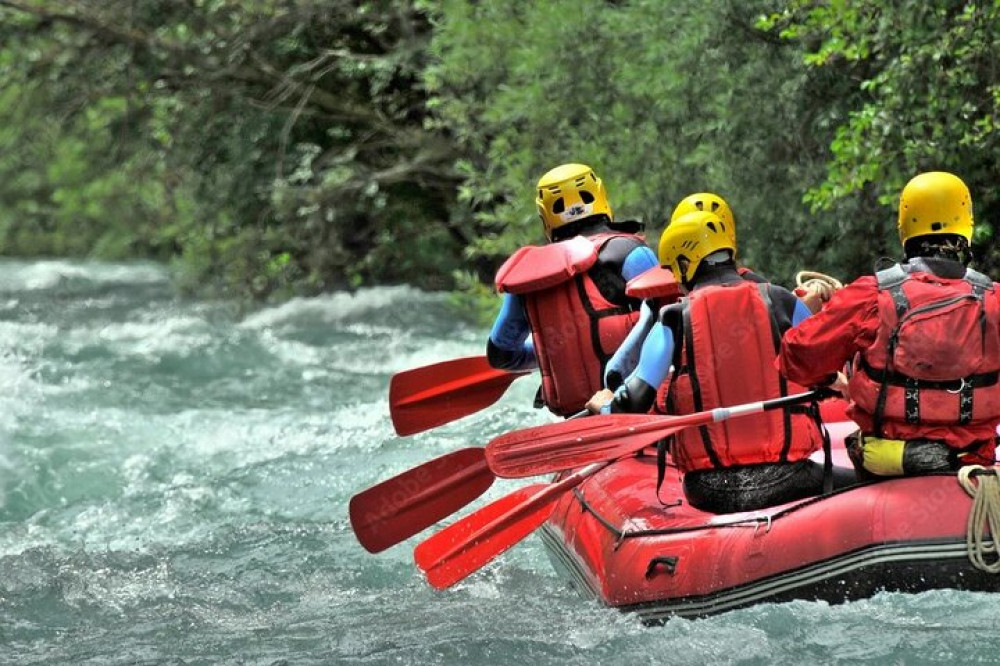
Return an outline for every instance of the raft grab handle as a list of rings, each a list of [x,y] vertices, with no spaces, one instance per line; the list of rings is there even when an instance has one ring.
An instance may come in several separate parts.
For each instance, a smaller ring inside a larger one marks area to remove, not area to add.
[[[679,556],[658,556],[651,559],[646,570],[645,577],[647,580],[651,578],[655,575],[658,566],[662,565],[667,573],[673,576],[676,572],[676,568],[679,561]]]

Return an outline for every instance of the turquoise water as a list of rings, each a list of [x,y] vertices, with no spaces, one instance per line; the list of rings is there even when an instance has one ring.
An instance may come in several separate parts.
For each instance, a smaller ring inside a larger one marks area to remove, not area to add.
[[[760,606],[701,620],[674,619],[662,627],[645,628],[633,618],[581,599],[556,576],[535,536],[449,592],[435,592],[425,585],[411,564],[414,539],[375,557],[354,541],[345,510],[351,495],[425,460],[547,418],[530,407],[535,383],[520,379],[497,406],[454,424],[406,439],[395,437],[387,416],[386,386],[392,372],[482,351],[485,332],[455,323],[442,297],[400,287],[308,298],[242,315],[230,304],[180,300],[162,268],[61,262],[0,262],[0,664],[561,664],[850,663],[855,664],[1000,663],[997,599],[990,595],[940,591],[918,595],[887,594],[840,606],[804,602]],[[497,483],[485,499],[498,497],[520,484]]]

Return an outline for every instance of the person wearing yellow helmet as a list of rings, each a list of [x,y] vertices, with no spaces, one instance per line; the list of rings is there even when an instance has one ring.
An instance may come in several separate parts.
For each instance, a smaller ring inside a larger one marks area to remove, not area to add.
[[[737,245],[735,218],[729,205],[721,196],[708,192],[699,192],[688,195],[678,203],[671,214],[670,223],[674,222],[687,214],[695,212],[707,212],[715,214],[719,218],[722,233],[726,235],[733,249],[735,259],[735,249]]]
[[[861,429],[847,444],[860,477],[875,478],[952,471],[964,464],[993,465],[1000,414],[1000,308],[995,282],[967,266],[972,258],[970,246],[974,224],[972,198],[965,183],[953,173],[923,172],[909,181],[900,194],[897,228],[905,260],[858,280],[837,292],[821,312],[785,336],[779,360],[781,372],[789,379],[805,385],[832,385],[851,399],[848,413]],[[854,372],[849,381],[837,372],[851,359]]]
[[[675,274],[687,297],[662,309],[657,323],[644,340],[637,367],[602,408],[602,412],[646,412],[654,405],[660,385],[668,383],[662,411],[683,414],[787,395],[797,390],[776,373],[775,360],[781,335],[811,315],[807,307],[790,292],[779,286],[745,280],[737,270],[735,237],[730,226],[714,212],[694,210],[675,219],[660,236],[659,262]],[[745,418],[731,425],[725,422],[679,432],[670,444],[673,461],[683,476],[687,500],[698,509],[719,513],[754,510],[822,492],[826,483],[840,487],[855,481],[851,470],[832,470],[809,460],[809,456],[824,445],[816,410],[789,408],[782,412],[768,412]]]
[[[705,211],[714,213],[720,218],[724,233],[728,235],[734,247],[736,246],[736,225],[733,213],[727,202],[719,195],[709,192],[699,192],[687,196],[678,203],[671,216],[671,222],[691,212]],[[817,312],[832,295],[835,289],[828,283],[814,279],[793,291],[802,300],[813,313]],[[738,270],[745,279],[757,282],[767,282],[768,280],[748,268],[738,265]]]
[[[548,245],[523,247],[508,259],[496,275],[496,287],[505,297],[487,344],[487,356],[492,366],[510,371],[539,367],[542,383],[537,403],[564,417],[582,410],[588,398],[601,386],[603,372],[610,357],[625,338],[637,319],[640,301],[625,295],[625,283],[657,264],[656,257],[637,233],[641,227],[636,223],[616,223],[603,182],[589,166],[574,163],[561,165],[544,174],[536,186],[536,205]]]
[[[643,298],[639,319],[633,329],[608,363],[605,371],[604,382],[605,389],[612,391],[618,388],[622,382],[635,368],[643,341],[655,324],[660,308],[676,299],[676,276],[665,269],[660,271],[652,270],[627,285],[627,292]],[[736,251],[736,223],[731,208],[721,196],[708,192],[697,192],[684,197],[673,210],[668,225],[692,212],[711,212],[719,217],[721,230],[731,244],[734,260]],[[766,278],[745,267],[737,265],[737,271],[743,279],[754,282],[768,282]],[[821,305],[821,295],[809,293],[802,299],[813,311]]]

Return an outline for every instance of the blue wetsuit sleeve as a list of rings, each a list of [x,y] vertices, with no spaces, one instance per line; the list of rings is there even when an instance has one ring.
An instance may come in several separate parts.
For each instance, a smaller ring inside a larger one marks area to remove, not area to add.
[[[634,278],[648,270],[658,265],[658,259],[651,249],[645,245],[641,245],[633,250],[625,259],[622,265],[622,276],[626,282]]]
[[[792,327],[798,326],[802,321],[811,316],[811,312],[805,304],[800,300],[796,298],[795,303],[795,308],[793,312],[791,323]]]
[[[656,322],[656,314],[648,301],[643,301],[640,311],[640,317],[625,339],[607,363],[604,376],[604,387],[614,391],[623,383],[623,379],[631,374],[638,364],[640,354],[644,340]]]
[[[629,377],[615,393],[615,398],[601,411],[608,412],[628,412],[645,413],[651,408],[656,398],[657,391],[668,375],[673,357],[674,345],[673,331],[667,326],[660,324],[653,327],[643,343],[637,367]]]
[[[639,360],[638,366],[633,374],[640,380],[652,387],[658,388],[666,378],[669,372],[673,355],[674,346],[673,333],[668,327],[661,324],[653,328],[643,344]]]
[[[523,300],[520,296],[508,293],[504,295],[503,304],[491,331],[487,348],[487,355],[493,367],[513,371],[532,369],[538,366],[532,341],[528,339],[530,332],[530,326]]]

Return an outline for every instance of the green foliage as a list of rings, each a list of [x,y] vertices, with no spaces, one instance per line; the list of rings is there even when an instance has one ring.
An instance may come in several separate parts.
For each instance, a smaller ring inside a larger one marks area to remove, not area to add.
[[[458,193],[483,233],[468,248],[471,255],[497,261],[521,244],[541,240],[530,187],[542,173],[557,164],[576,160],[593,165],[604,178],[618,219],[637,218],[648,222],[651,242],[682,196],[705,189],[723,195],[735,210],[744,261],[776,279],[788,281],[801,267],[855,275],[871,267],[871,229],[859,235],[841,221],[856,215],[865,203],[849,202],[829,210],[812,210],[802,195],[823,176],[827,147],[835,137],[837,100],[845,94],[845,83],[802,65],[796,50],[753,23],[759,15],[773,9],[772,3],[634,0],[626,3],[580,3],[558,0],[526,6],[520,3],[474,3],[452,0],[443,3],[432,48],[436,59],[425,75],[439,122],[450,129],[469,155],[458,167],[466,179]]]
[[[996,188],[999,4],[972,2],[805,0],[646,0],[520,3],[464,0],[83,0],[0,0],[0,241],[5,253],[156,257],[176,264],[184,286],[262,298],[388,281],[463,290],[466,308],[483,312],[494,268],[516,247],[543,241],[533,205],[533,184],[548,168],[570,161],[590,163],[604,177],[617,218],[645,220],[651,244],[681,197],[704,189],[722,194],[735,210],[743,262],[782,283],[803,267],[850,278],[869,270],[876,256],[898,254],[893,208],[905,180],[923,169],[954,170],[971,185],[977,208],[976,244],[987,269],[1000,265],[991,222],[1000,205]]]
[[[1000,47],[1000,6],[992,2],[876,2],[854,3],[830,1],[824,3],[793,1],[783,12],[770,15],[761,25],[778,31],[799,48],[804,64],[814,69],[836,71],[840,77],[858,82],[850,106],[842,109],[825,179],[811,188],[806,197],[817,211],[852,197],[869,196],[888,207],[894,207],[903,184],[918,172],[945,169],[959,175],[970,185],[977,212],[976,244],[986,269],[995,269],[1000,263],[990,222],[1000,211],[1000,194],[996,191],[998,134],[996,118],[1000,105],[1000,72],[995,55]]]
[[[182,3],[165,0],[83,0],[69,4],[47,0],[1,0],[0,13],[0,240],[8,253],[173,257],[187,286],[237,292],[256,298],[386,281],[410,280],[425,287],[449,287],[466,239],[448,215],[457,181],[454,145],[440,133],[424,129],[426,95],[419,81],[431,29],[422,3],[388,0],[228,0]]]

